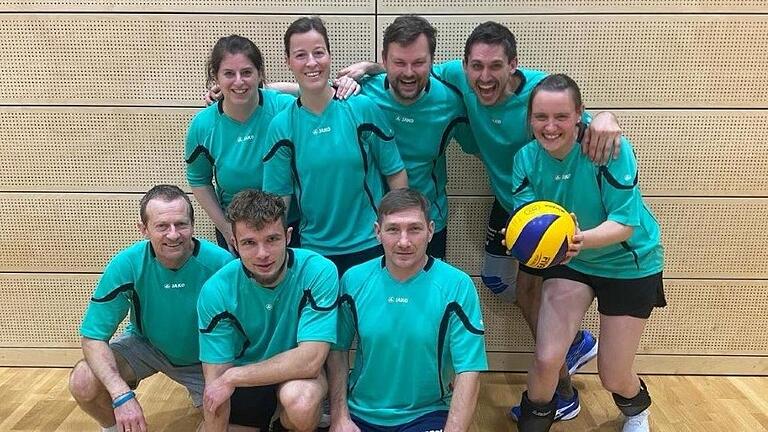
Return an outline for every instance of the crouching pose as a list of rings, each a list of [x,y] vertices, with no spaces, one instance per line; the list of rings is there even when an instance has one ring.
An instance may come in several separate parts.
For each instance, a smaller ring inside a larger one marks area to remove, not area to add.
[[[600,348],[598,354],[598,369],[603,386],[611,392],[618,408],[626,417],[623,432],[648,431],[648,411],[651,401],[648,389],[631,368],[643,330],[653,308],[665,306],[662,278],[663,256],[658,223],[644,203],[639,189],[636,159],[629,142],[622,137],[620,156],[602,165],[595,165],[578,147],[586,125],[581,123],[583,107],[579,88],[572,79],[564,75],[552,75],[542,80],[533,91],[529,104],[528,115],[535,140],[521,149],[514,160],[515,206],[542,199],[556,202],[576,215],[580,226],[569,251],[570,261],[545,270],[538,324],[534,363],[528,375],[528,388],[522,398],[519,428],[522,432],[548,431],[556,414],[556,390],[559,368],[588,308],[596,296],[600,318]]]
[[[272,425],[272,430],[315,431],[320,417],[320,404],[328,389],[323,366],[331,343],[336,343],[337,323],[336,302],[338,295],[338,276],[334,263],[315,253],[301,249],[287,248],[293,230],[286,225],[286,208],[282,199],[277,196],[254,190],[245,190],[236,194],[228,209],[228,217],[231,221],[235,247],[240,257],[216,273],[203,287],[198,302],[200,338],[200,358],[205,376],[204,411],[206,432],[231,430],[268,430],[275,411],[279,408],[279,420]]]
[[[376,234],[384,249],[384,255],[352,268],[342,277],[339,304],[339,343],[329,355],[329,379],[331,398],[331,431],[336,432],[420,432],[433,431],[458,432],[468,430],[477,402],[480,371],[488,370],[484,342],[484,328],[476,288],[467,274],[426,254],[427,246],[434,233],[434,223],[427,218],[430,213],[428,201],[418,192],[411,189],[398,189],[385,194],[379,207]],[[349,375],[347,352],[355,335],[358,340],[354,367]]]

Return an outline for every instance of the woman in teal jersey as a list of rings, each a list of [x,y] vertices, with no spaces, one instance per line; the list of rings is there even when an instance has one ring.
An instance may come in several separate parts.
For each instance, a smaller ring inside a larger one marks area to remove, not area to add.
[[[662,280],[663,256],[658,223],[643,202],[637,183],[637,165],[630,143],[623,137],[619,157],[608,161],[605,165],[596,165],[578,149],[584,127],[581,123],[583,108],[579,88],[571,78],[561,74],[548,76],[533,90],[528,107],[528,120],[535,139],[519,151],[514,162],[515,206],[542,199],[556,202],[578,216],[580,227],[571,245],[568,263],[544,270],[541,307],[539,314],[534,363],[528,375],[528,389],[523,395],[519,424],[521,432],[549,431],[557,406],[554,396],[561,364],[589,306],[596,296],[600,315],[600,345],[598,353],[598,368],[603,386],[612,393],[619,410],[625,415],[624,432],[648,431],[648,410],[651,400],[646,386],[631,369],[644,328],[653,308],[665,306]]]
[[[382,175],[391,189],[407,187],[407,177],[395,143],[391,127],[382,111],[367,97],[359,96],[346,100],[336,99],[334,90],[328,83],[331,64],[331,56],[327,32],[321,19],[317,17],[304,17],[292,22],[284,36],[286,61],[300,88],[300,96],[296,103],[281,113],[271,122],[268,134],[269,149],[265,156],[265,190],[286,197],[295,194],[301,216],[300,230],[303,247],[324,255],[335,263],[341,276],[347,268],[383,254],[372,228],[376,218],[376,208],[383,194]]]
[[[207,77],[209,84],[215,84],[220,88],[223,99],[198,113],[190,123],[186,144],[185,157],[187,164],[187,178],[196,199],[216,226],[219,245],[232,250],[232,236],[230,224],[225,214],[226,207],[237,192],[247,188],[261,189],[263,181],[263,166],[262,159],[265,148],[264,140],[269,122],[281,110],[295,101],[294,97],[264,88],[265,74],[264,58],[256,45],[249,39],[236,35],[219,38],[212,50],[207,63]]]

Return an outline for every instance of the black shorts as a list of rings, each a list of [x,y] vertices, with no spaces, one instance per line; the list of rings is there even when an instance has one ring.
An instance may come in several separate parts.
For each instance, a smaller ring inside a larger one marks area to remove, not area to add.
[[[250,387],[237,387],[232,395],[230,399],[230,412],[229,423],[242,426],[253,427],[259,428],[263,432],[268,431],[271,420],[277,408],[277,385],[270,386]]]
[[[339,278],[350,268],[356,265],[370,260],[374,258],[382,256],[384,253],[382,245],[379,245],[357,252],[347,254],[331,255],[326,255],[325,257],[332,261],[337,267]]]
[[[544,280],[557,278],[580,282],[592,288],[598,301],[598,310],[601,314],[611,316],[630,316],[645,319],[649,318],[654,307],[666,307],[666,301],[663,288],[663,276],[661,272],[646,277],[631,279],[617,279],[588,275],[577,271],[565,265],[559,265],[542,271]]]
[[[432,240],[429,243],[427,249],[427,254],[433,257],[438,259],[445,260],[446,256],[447,242],[447,227],[433,234]]]

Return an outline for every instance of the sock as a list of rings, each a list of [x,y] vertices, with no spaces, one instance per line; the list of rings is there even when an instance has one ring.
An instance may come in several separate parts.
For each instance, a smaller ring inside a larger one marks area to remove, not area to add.
[[[567,375],[559,378],[557,386],[556,392],[562,399],[569,400],[573,399],[574,395],[573,387],[570,375]]]
[[[102,428],[102,432],[118,432],[118,429],[116,424],[112,426],[107,428]]]

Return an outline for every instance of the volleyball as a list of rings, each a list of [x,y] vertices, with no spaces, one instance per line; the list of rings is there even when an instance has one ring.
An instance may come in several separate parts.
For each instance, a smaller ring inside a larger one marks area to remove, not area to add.
[[[541,269],[556,265],[562,262],[565,258],[569,243],[575,233],[576,227],[571,215],[563,208],[557,204],[549,201],[535,201],[520,207],[511,217],[507,225],[505,236],[506,247],[524,265],[532,268]]]

